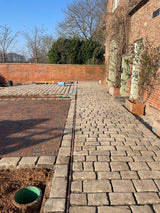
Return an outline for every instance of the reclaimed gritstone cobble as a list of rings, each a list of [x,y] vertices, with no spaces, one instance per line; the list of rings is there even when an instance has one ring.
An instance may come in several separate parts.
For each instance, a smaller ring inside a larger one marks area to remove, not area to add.
[[[73,156],[73,162],[71,188],[70,203],[69,213],[159,213],[160,211],[160,140],[135,117],[131,114],[118,102],[108,94],[108,87],[100,85],[96,82],[78,82],[78,88],[77,111],[76,118],[75,141]],[[44,213],[66,212],[66,204],[68,181],[68,170],[70,159],[73,120],[75,101],[73,95],[66,123],[62,141],[57,158],[53,156],[43,156],[29,158],[25,157],[4,158],[0,159],[0,168],[31,167],[45,167],[55,169],[55,175],[52,181],[50,196],[46,202],[44,208]]]
[[[66,122],[65,129],[63,133],[63,137],[62,141],[61,146],[59,149],[58,158],[57,156],[55,167],[55,173],[51,186],[51,190],[49,198],[46,202],[44,208],[44,213],[58,212],[60,213],[65,212],[66,203],[67,195],[68,174],[68,169],[70,160],[71,146],[72,136],[73,120],[75,101],[74,97],[72,97],[71,103]],[[77,198],[78,197],[74,198],[77,199]]]
[[[0,87],[2,88],[0,91],[0,97],[4,97],[17,96],[46,96],[63,95],[69,95],[73,90],[74,92],[74,85],[76,84],[69,83],[64,86],[60,86],[57,84],[51,83],[53,84],[37,84],[33,83],[33,84],[20,85],[9,87]]]
[[[134,116],[126,110],[123,106],[107,93],[108,89],[107,86],[101,86],[94,82],[78,82],[78,90],[77,109],[76,122],[73,169],[71,189],[70,208],[69,213],[80,213],[84,212],[89,213],[156,213],[160,212],[160,145],[159,147],[160,140]]]

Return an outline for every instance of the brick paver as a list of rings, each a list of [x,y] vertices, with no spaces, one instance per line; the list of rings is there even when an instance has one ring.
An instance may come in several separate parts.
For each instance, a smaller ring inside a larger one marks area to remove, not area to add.
[[[108,89],[107,86],[101,86],[94,82],[79,82],[79,88],[77,103],[77,113],[76,122],[75,141],[73,163],[73,172],[71,190],[71,194],[70,213],[74,212],[79,213],[85,212],[88,213],[92,212],[103,213],[139,213],[143,212],[150,213],[158,212],[160,208],[160,149],[159,145],[160,140],[135,117],[124,108],[121,103],[117,101],[107,93]]]
[[[66,120],[70,104],[70,101],[66,99],[62,100],[49,100],[45,99],[39,100],[26,99],[6,100],[5,99],[0,101],[0,157],[11,156],[17,157],[30,156],[44,156],[57,155],[58,151],[62,138]]]

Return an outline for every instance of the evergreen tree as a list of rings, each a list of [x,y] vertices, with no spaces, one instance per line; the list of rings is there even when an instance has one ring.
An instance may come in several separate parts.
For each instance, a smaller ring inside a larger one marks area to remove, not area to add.
[[[104,62],[104,48],[102,48],[98,41],[94,41],[90,39],[88,40],[80,40],[79,38],[75,37],[74,37],[70,39],[62,38],[60,38],[56,41],[53,44],[50,50],[48,55],[49,61],[49,63],[58,64],[103,64]]]

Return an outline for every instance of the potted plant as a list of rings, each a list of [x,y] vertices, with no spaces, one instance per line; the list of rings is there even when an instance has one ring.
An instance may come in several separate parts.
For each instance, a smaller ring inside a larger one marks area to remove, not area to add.
[[[144,115],[145,105],[145,104],[140,103],[139,104],[137,100],[131,99],[126,99],[126,105],[128,110],[134,114],[137,115],[141,116]]]
[[[131,58],[126,62],[132,64],[137,63],[138,65],[138,72],[130,74],[129,73],[129,78],[131,77],[137,80],[138,90],[138,95],[136,99],[132,97],[126,100],[126,106],[129,111],[136,115],[144,115],[145,109],[145,104],[154,90],[156,85],[160,84],[160,80],[158,72],[159,67],[160,55],[159,47],[155,47],[153,46],[146,40],[147,41],[143,44],[139,45],[139,49],[135,52],[133,49],[133,44],[131,47]]]
[[[120,77],[117,75],[115,79],[115,82],[112,82],[112,86],[109,87],[109,94],[113,96],[120,96]]]

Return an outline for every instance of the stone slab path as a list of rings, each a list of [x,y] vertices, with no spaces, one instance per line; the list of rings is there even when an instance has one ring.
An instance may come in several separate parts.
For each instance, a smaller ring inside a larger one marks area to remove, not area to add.
[[[83,212],[90,213],[160,213],[160,140],[148,129],[119,103],[114,100],[107,92],[107,87],[99,85],[93,82],[79,82],[78,86],[79,92],[78,91],[77,109],[76,126],[73,169],[70,204],[69,213],[81,213]]]

